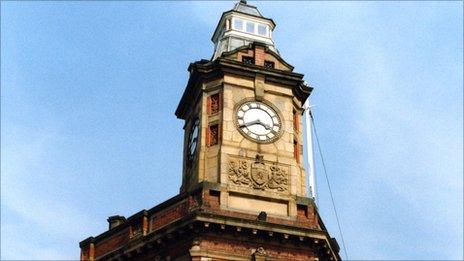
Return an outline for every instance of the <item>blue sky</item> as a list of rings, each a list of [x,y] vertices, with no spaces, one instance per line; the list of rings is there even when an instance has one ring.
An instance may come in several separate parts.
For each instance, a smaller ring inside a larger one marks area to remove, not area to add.
[[[222,12],[232,7],[234,2],[1,2],[1,259],[78,259],[79,253],[78,242],[90,235],[97,235],[107,229],[106,217],[117,214],[130,215],[144,208],[149,208],[175,195],[181,183],[182,137],[182,122],[174,117],[174,112],[188,79],[187,66],[191,62],[212,57],[213,47],[210,38]],[[462,2],[252,2],[266,15],[278,23],[273,37],[282,56],[315,87],[312,97],[317,127],[350,259],[411,260],[463,259],[463,25]],[[331,234],[341,242],[320,163],[316,161],[320,212]]]

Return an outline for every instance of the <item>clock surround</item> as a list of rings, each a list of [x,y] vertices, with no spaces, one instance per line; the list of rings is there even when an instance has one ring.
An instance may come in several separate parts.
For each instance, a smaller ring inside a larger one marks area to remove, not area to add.
[[[236,128],[244,137],[251,141],[258,143],[266,144],[275,142],[281,137],[283,128],[283,118],[280,112],[271,102],[264,100],[259,100],[252,98],[247,98],[237,103],[234,110],[234,123]],[[251,113],[255,114],[248,117],[246,115]]]
[[[199,135],[199,118],[195,118],[192,122],[193,122],[189,132],[187,151],[187,156],[189,164],[192,165],[193,161],[195,158],[198,147]]]

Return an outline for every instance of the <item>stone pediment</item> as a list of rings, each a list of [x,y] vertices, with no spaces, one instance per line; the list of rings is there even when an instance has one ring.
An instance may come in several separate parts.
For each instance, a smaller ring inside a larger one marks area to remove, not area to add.
[[[239,61],[243,61],[243,57],[252,57],[256,60],[255,64],[262,65],[258,63],[261,61],[263,66],[265,61],[270,62],[274,64],[274,69],[291,72],[295,68],[291,64],[287,63],[280,55],[273,51],[264,44],[256,43],[252,43],[254,44],[250,44],[234,49],[233,51],[225,52],[220,56],[227,59]]]

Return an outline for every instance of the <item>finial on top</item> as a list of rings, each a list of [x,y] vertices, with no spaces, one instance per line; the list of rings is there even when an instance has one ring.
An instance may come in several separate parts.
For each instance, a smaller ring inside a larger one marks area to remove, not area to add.
[[[245,5],[247,4],[247,0],[240,0],[241,5],[242,4],[246,4]]]

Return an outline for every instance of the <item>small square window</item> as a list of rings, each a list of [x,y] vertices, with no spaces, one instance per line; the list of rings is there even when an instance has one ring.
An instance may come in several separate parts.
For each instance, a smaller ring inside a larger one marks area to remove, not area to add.
[[[299,131],[299,117],[298,113],[294,110],[293,111],[293,126],[296,133],[300,132]]]
[[[239,30],[243,30],[243,20],[239,19],[234,19],[234,29]]]
[[[246,25],[246,32],[250,33],[254,33],[255,25],[253,22],[247,22]]]
[[[250,64],[248,65],[254,64],[254,59],[252,57],[248,57],[244,56],[242,58],[242,62],[246,64]]]
[[[219,126],[220,125],[217,124],[209,126],[208,133],[208,141],[207,139],[208,146],[213,146],[219,144],[219,137],[220,139],[219,130]]]
[[[263,36],[267,36],[267,27],[266,25],[258,24],[258,34]]]
[[[294,156],[298,164],[300,161],[300,149],[297,141],[295,139],[294,142]]]
[[[218,93],[217,93],[208,97],[208,111],[210,115],[213,115],[219,112],[221,108],[220,94]]]
[[[271,69],[275,68],[275,66],[274,62],[270,61],[265,61],[264,63],[264,67],[267,69]]]

